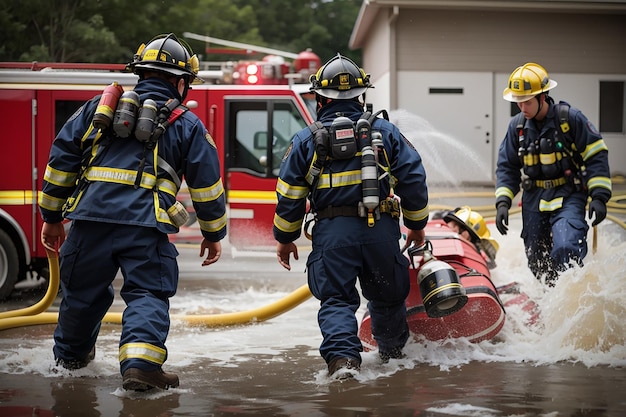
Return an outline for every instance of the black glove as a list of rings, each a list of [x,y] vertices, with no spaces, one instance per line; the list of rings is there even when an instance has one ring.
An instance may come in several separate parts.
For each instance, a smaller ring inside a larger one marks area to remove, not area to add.
[[[593,199],[589,205],[589,210],[588,215],[590,220],[593,218],[595,213],[595,219],[592,223],[592,226],[595,226],[601,222],[605,219],[607,214],[607,210],[606,203],[599,199]]]
[[[497,206],[496,222],[496,226],[501,235],[506,235],[508,230],[509,210],[509,206],[504,202],[500,202]]]

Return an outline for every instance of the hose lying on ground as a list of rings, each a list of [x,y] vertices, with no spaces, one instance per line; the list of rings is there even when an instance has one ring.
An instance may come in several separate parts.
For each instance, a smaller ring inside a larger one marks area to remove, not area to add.
[[[5,319],[13,317],[24,316],[31,316],[36,315],[45,311],[52,305],[58,294],[59,286],[59,275],[58,252],[46,249],[50,271],[50,277],[48,288],[43,298],[35,304],[26,308],[1,312],[0,313],[0,323]],[[57,278],[52,279],[53,274]]]
[[[269,320],[294,308],[312,296],[307,284],[303,285],[288,295],[268,305],[241,312],[225,313],[205,315],[171,315],[172,321],[182,321],[192,326],[205,327],[216,327],[249,324]],[[48,252],[48,258],[50,270],[50,278],[49,287],[45,297],[46,301],[41,301],[35,305],[28,308],[6,312],[0,319],[0,330],[25,326],[57,323],[58,317],[58,312],[44,312],[52,303],[57,295],[59,284],[59,267],[57,254]],[[103,323],[122,324],[122,312],[110,312],[105,315]],[[49,294],[53,294],[50,298]]]

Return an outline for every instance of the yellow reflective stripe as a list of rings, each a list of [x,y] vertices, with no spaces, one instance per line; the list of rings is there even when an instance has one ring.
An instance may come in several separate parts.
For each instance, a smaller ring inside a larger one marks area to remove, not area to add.
[[[128,359],[142,359],[159,365],[163,364],[166,358],[166,350],[147,343],[127,343],[120,347],[119,354],[119,361],[122,362]]]
[[[51,211],[61,211],[66,200],[54,197],[47,194],[41,193],[39,197],[38,205],[42,208]]]
[[[74,197],[74,196],[69,197],[64,208],[65,211],[69,213],[74,211],[76,208],[84,192],[84,188],[82,191],[80,191],[78,195]]]
[[[543,212],[550,212],[561,208],[562,206],[563,201],[563,197],[559,197],[552,200],[548,201],[541,199],[539,205],[539,210]]]
[[[309,169],[305,177],[305,181],[306,180],[308,184],[312,184],[315,178],[311,171],[314,165],[317,160],[317,153],[314,153],[313,158],[309,167]],[[323,171],[323,166],[322,169]]]
[[[300,219],[294,222],[290,222],[276,214],[275,213],[274,220],[274,226],[283,232],[288,233],[292,233],[297,231],[301,229],[302,225],[303,219]]]
[[[609,190],[610,192],[612,189],[612,182],[610,178],[606,177],[593,177],[588,180],[587,185],[589,190],[596,188],[604,188]]]
[[[157,222],[166,223],[172,225],[173,225],[169,216],[166,211],[162,208],[160,207],[159,200],[159,196],[157,192],[153,192],[153,206],[155,209],[155,215]]]
[[[408,220],[415,221],[421,221],[427,218],[428,218],[429,212],[429,208],[428,206],[420,210],[413,211],[402,208],[402,212],[404,217]]]
[[[226,226],[227,222],[227,217],[225,213],[222,217],[209,221],[203,220],[198,218],[197,220],[199,225],[202,230],[213,233],[218,232]]]
[[[55,169],[47,165],[44,175],[44,180],[54,185],[61,187],[66,187],[66,188],[74,186],[76,182],[77,174],[72,172],[67,172]]]
[[[544,165],[550,165],[555,163],[557,159],[557,157],[556,153],[544,154],[540,154],[540,163]],[[559,160],[562,158],[558,158]]]
[[[158,222],[165,223],[173,225],[173,224],[169,216],[166,211],[160,208],[157,209],[156,217]]]
[[[105,167],[89,167],[85,172],[84,177],[89,181],[96,181],[120,184],[133,186],[135,182],[137,171]],[[171,180],[163,178],[156,179],[155,175],[143,172],[140,187],[147,189],[153,189],[156,185],[158,190],[176,197],[177,190],[176,186]]]
[[[166,193],[171,195],[175,197],[178,191],[176,184],[172,181],[168,179],[164,178],[160,178],[156,180],[158,190]]]
[[[134,185],[137,173],[137,171],[105,167],[89,167],[84,174],[88,181],[95,181],[108,182],[129,185]],[[140,186],[143,188],[152,189],[156,183],[156,177],[151,174],[143,173]]]
[[[329,188],[333,187],[334,188],[346,186],[356,185],[361,183],[361,170],[353,170],[344,172],[329,174],[325,174],[321,175],[320,180],[318,184],[318,189]]]
[[[206,202],[215,200],[224,193],[224,189],[221,180],[219,180],[212,185],[208,187],[200,188],[194,188],[188,187],[188,188],[192,201],[199,202]]]
[[[589,145],[588,145],[582,153],[583,160],[586,161],[594,155],[604,150],[608,151],[608,149],[603,139],[601,139]]]
[[[234,190],[227,191],[228,203],[240,203],[263,204],[271,204],[275,205],[277,202],[276,191],[266,191]]]
[[[498,197],[504,196],[508,197],[511,201],[514,197],[514,194],[509,188],[505,187],[498,187],[495,192],[495,196],[497,200]]]
[[[302,199],[306,198],[309,191],[308,187],[304,186],[297,186],[291,185],[279,178],[276,185],[276,192],[283,197],[295,200]]]

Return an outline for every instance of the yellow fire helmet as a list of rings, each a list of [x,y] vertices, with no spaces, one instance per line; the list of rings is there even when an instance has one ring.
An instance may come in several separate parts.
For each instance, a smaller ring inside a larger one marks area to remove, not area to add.
[[[482,216],[478,213],[474,211],[468,206],[467,206],[457,208],[452,212],[447,213],[443,218],[445,222],[456,221],[464,230],[468,231],[471,237],[471,241],[475,243],[479,242],[483,235],[488,234],[490,237],[490,233]]]
[[[503,92],[503,98],[508,101],[517,103],[526,101],[537,95],[548,91],[557,86],[557,82],[551,79],[546,71],[541,65],[534,63],[527,63],[515,69],[511,74],[508,81],[508,85]]]
[[[496,267],[495,260],[496,254],[499,249],[499,245],[495,239],[491,237],[491,234],[482,215],[477,212],[472,210],[469,206],[464,206],[456,209],[452,212],[447,213],[443,218],[445,222],[454,221],[458,223],[463,229],[468,231],[472,242],[484,250],[488,258],[488,267],[491,269]]]

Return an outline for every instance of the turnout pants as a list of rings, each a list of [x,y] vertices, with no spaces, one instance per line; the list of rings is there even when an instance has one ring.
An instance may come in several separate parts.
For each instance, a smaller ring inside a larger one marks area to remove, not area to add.
[[[349,357],[361,361],[362,344],[358,336],[358,323],[355,314],[360,305],[360,299],[356,286],[358,278],[363,296],[367,299],[373,334],[381,353],[403,348],[409,336],[405,303],[410,287],[408,267],[410,262],[400,253],[398,221],[388,216],[382,216],[373,228],[369,228],[364,218],[342,217],[321,220],[313,231],[313,249],[307,261],[308,283],[313,295],[320,300],[320,309],[318,313],[318,322],[323,338],[319,352],[328,364],[335,357]]]
[[[524,242],[529,268],[538,279],[545,278],[549,283],[558,277],[558,272],[567,269],[573,262],[582,265],[582,261],[588,250],[586,237],[589,227],[585,219],[585,209],[586,201],[578,196],[570,196],[565,198],[561,208],[552,212],[544,212],[530,211],[523,208],[522,212],[523,222],[522,237]]]
[[[119,293],[127,305],[123,315],[120,345],[120,363],[121,373],[131,367],[149,371],[159,369],[168,356],[165,342],[170,328],[169,307],[169,298],[175,294],[178,281],[177,250],[165,234],[153,228],[86,221],[73,221],[69,234],[60,251],[60,275],[63,297],[60,307],[58,324],[54,333],[55,344],[53,349],[55,357],[67,360],[84,360],[94,346],[101,326],[101,321],[114,300],[113,280],[120,270],[124,281]]]

